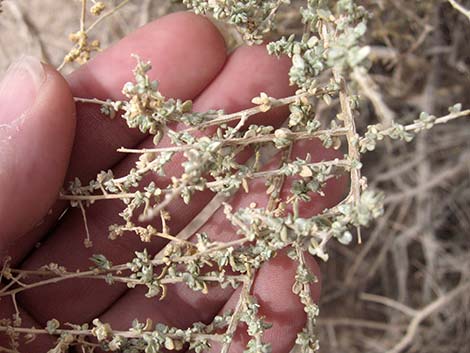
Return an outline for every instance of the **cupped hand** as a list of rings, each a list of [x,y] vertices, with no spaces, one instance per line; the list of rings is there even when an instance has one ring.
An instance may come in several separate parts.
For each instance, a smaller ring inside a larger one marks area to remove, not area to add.
[[[112,241],[108,239],[108,226],[117,222],[122,203],[113,201],[104,201],[87,209],[88,224],[94,245],[91,249],[83,247],[84,227],[81,211],[75,208],[60,217],[68,205],[57,198],[63,184],[78,176],[83,182],[94,178],[99,171],[113,169],[117,175],[130,169],[136,160],[115,151],[118,147],[151,146],[151,138],[127,127],[122,119],[111,120],[101,115],[98,106],[74,103],[73,97],[122,99],[121,90],[124,83],[132,80],[132,70],[136,63],[130,54],[136,54],[154,64],[150,76],[160,82],[160,89],[164,96],[194,100],[194,110],[223,109],[228,113],[251,107],[251,98],[264,91],[273,97],[280,98],[293,94],[295,90],[289,83],[288,74],[290,59],[268,56],[264,47],[240,47],[228,56],[221,34],[207,19],[188,13],[176,13],[160,19],[134,32],[64,79],[57,71],[31,57],[24,57],[10,68],[0,87],[0,260],[9,255],[14,266],[24,269],[35,269],[50,263],[56,263],[70,270],[88,269],[92,254],[103,254],[115,264],[124,263],[132,258],[134,251],[146,248],[155,254],[166,244],[160,239],[146,245],[131,235]],[[138,288],[131,290],[120,284],[110,285],[92,278],[67,281],[22,292],[16,299],[25,327],[44,327],[48,319],[55,318],[61,322],[86,323],[98,317],[116,329],[127,329],[135,317],[144,322],[147,318],[184,329],[196,321],[210,322],[214,316],[230,309],[236,304],[239,292],[231,289],[210,288],[208,295],[193,291],[182,284],[172,286],[164,300],[144,298],[145,290]],[[296,266],[283,252],[258,271],[252,291],[262,305],[261,314],[274,326],[264,334],[274,353],[287,352],[293,344],[297,333],[306,324],[303,306],[291,290]],[[178,199],[167,207],[172,217],[169,225],[173,234],[185,227],[212,198],[213,194],[208,191],[199,193],[188,206]],[[341,181],[331,180],[325,188],[326,197],[316,197],[305,206],[304,213],[309,216],[335,204],[343,192]],[[213,240],[225,241],[237,236],[222,211],[218,210],[200,230],[208,233]],[[267,202],[263,182],[252,182],[249,194],[238,192],[231,202],[234,207],[244,207],[252,203],[263,204]],[[295,145],[293,155],[304,157],[309,152],[316,161],[336,157],[335,152],[323,149],[317,141]],[[287,116],[287,109],[279,108],[257,117],[257,122],[280,127]],[[21,352],[46,352],[54,343],[53,338],[43,336],[20,348]],[[3,296],[0,300],[0,319],[14,314],[15,310],[10,298]],[[241,330],[231,347],[231,352],[242,352],[247,339]],[[311,258],[308,262],[314,273],[320,275],[316,263]],[[319,288],[319,283],[311,288],[314,299],[318,300]],[[9,346],[6,337],[0,333],[0,346]],[[165,184],[166,178],[155,178],[157,184]],[[178,171],[178,159],[169,168]]]

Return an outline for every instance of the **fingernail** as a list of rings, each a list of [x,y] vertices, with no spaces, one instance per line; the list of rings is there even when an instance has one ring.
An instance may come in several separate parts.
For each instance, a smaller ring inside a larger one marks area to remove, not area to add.
[[[9,125],[18,120],[23,118],[28,111],[33,105],[41,87],[45,80],[46,76],[43,66],[37,58],[30,56],[24,56],[10,66],[0,83],[0,125]]]

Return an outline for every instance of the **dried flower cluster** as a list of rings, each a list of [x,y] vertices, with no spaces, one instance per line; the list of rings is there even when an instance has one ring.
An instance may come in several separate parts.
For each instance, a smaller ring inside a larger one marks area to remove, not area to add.
[[[0,276],[9,283],[0,289],[0,298],[4,300],[30,288],[75,278],[94,278],[110,284],[126,283],[129,288],[145,286],[147,297],[162,300],[171,293],[172,284],[183,283],[193,290],[206,293],[214,286],[242,288],[235,310],[216,317],[211,324],[196,323],[184,330],[157,323],[134,321],[128,331],[116,331],[108,324],[95,319],[92,323],[68,327],[52,318],[44,329],[22,327],[19,315],[1,320],[0,330],[11,336],[11,346],[6,351],[16,352],[17,335],[49,334],[57,337],[57,343],[49,352],[66,352],[69,347],[79,345],[90,351],[97,347],[89,338],[94,337],[103,350],[125,352],[158,352],[163,349],[180,351],[186,344],[197,353],[207,351],[213,342],[222,343],[222,353],[228,352],[235,332],[240,323],[246,323],[247,333],[251,338],[246,348],[247,353],[270,352],[269,344],[263,341],[263,334],[271,326],[259,313],[259,305],[251,290],[257,270],[284,249],[297,267],[293,291],[304,306],[307,317],[305,328],[299,333],[296,342],[304,353],[317,351],[319,345],[315,331],[318,308],[311,298],[310,285],[317,280],[306,264],[305,256],[316,256],[327,261],[327,242],[334,239],[347,246],[356,235],[360,242],[360,227],[366,226],[383,213],[383,194],[369,188],[361,172],[361,154],[374,150],[377,143],[385,138],[409,141],[420,131],[470,114],[458,104],[450,108],[448,115],[437,117],[423,112],[412,124],[371,125],[362,136],[356,129],[355,119],[359,108],[356,82],[367,73],[367,60],[371,49],[361,41],[367,29],[368,10],[353,0],[308,0],[300,12],[305,32],[300,37],[293,35],[269,43],[266,48],[271,55],[286,55],[292,59],[289,82],[299,88],[294,96],[276,99],[262,92],[252,101],[256,106],[230,115],[221,110],[199,113],[192,111],[192,102],[164,97],[160,92],[158,82],[148,78],[151,63],[137,57],[133,82],[126,83],[122,90],[126,100],[119,101],[75,98],[79,103],[100,105],[102,113],[114,119],[119,114],[129,127],[154,136],[154,147],[143,149],[121,148],[120,152],[139,155],[138,160],[125,176],[116,177],[111,170],[103,171],[90,181],[76,179],[61,193],[61,198],[82,210],[85,221],[87,208],[108,200],[122,200],[121,223],[109,225],[109,240],[127,236],[138,236],[145,244],[161,237],[168,240],[168,244],[159,254],[150,254],[147,250],[135,252],[133,261],[114,265],[102,254],[96,254],[91,260],[94,268],[77,272],[52,264],[36,270],[37,282],[22,284],[21,280],[28,273],[10,268],[6,261]],[[212,234],[198,233],[195,241],[188,241],[190,234],[174,235],[167,224],[172,215],[165,208],[178,197],[189,205],[198,193],[207,190],[227,198],[238,192],[249,192],[251,180],[263,179],[270,202],[264,209],[254,204],[246,208],[233,209],[228,203],[221,203],[227,219],[237,229],[238,239],[226,242],[212,241]],[[189,8],[236,26],[247,43],[259,43],[272,28],[277,11],[289,0],[249,1],[181,0]],[[95,2],[89,10],[83,0],[82,26],[71,38],[75,45],[63,62],[86,62],[91,52],[99,50],[99,43],[88,38],[90,27],[85,28],[85,12],[89,11],[100,19],[114,12],[129,1],[123,1],[108,11],[104,2]],[[349,192],[339,204],[312,217],[302,217],[300,211],[314,194],[320,194],[327,180],[349,175]],[[297,141],[319,139],[326,148],[345,149],[343,158],[313,162],[308,154],[305,159],[292,158],[292,147]],[[289,106],[290,115],[283,128],[250,123],[250,117],[281,106]],[[166,176],[165,167],[178,155],[183,156],[180,175],[171,176],[167,185],[157,186],[148,175]],[[322,99],[334,113],[326,126],[317,119],[314,103]],[[279,165],[271,170],[263,167],[263,155],[274,153],[282,155]],[[249,148],[254,151],[254,157],[242,162],[238,155]],[[89,234],[87,224],[85,246],[92,247],[92,237],[103,234]],[[287,178],[294,179],[285,197],[281,191]],[[160,147],[164,136],[170,138],[171,146]],[[160,217],[161,227],[157,228],[151,222]]]

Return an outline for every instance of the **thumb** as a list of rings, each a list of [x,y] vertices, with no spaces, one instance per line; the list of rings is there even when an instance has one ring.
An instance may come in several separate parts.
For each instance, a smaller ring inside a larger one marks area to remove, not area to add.
[[[11,66],[0,83],[0,258],[5,247],[32,228],[44,217],[56,199],[63,182],[69,159],[73,142],[75,126],[75,106],[71,92],[64,78],[50,66],[43,64],[36,58],[25,56]]]

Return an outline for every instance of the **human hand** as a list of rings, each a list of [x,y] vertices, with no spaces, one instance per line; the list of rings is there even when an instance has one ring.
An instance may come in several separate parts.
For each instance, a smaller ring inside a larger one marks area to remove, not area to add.
[[[13,264],[24,269],[36,269],[46,264],[57,263],[71,270],[88,268],[92,254],[104,254],[114,263],[126,263],[135,250],[146,248],[155,253],[165,245],[162,240],[143,245],[137,237],[125,237],[112,242],[107,239],[108,226],[116,221],[122,204],[110,201],[86,211],[94,246],[90,250],[83,246],[83,220],[79,209],[72,209],[58,222],[59,217],[67,205],[56,199],[63,182],[78,176],[81,180],[89,180],[102,170],[113,168],[118,172],[130,169],[136,160],[116,152],[117,147],[150,146],[151,141],[136,130],[130,130],[121,119],[107,120],[95,106],[78,104],[76,113],[73,96],[106,99],[121,99],[121,88],[126,81],[130,81],[135,61],[129,56],[132,52],[154,63],[150,76],[159,80],[162,93],[166,96],[194,100],[194,110],[223,109],[228,113],[250,107],[251,98],[262,92],[280,98],[293,94],[294,90],[288,83],[289,59],[268,56],[264,47],[242,47],[227,57],[222,37],[209,21],[188,13],[178,13],[160,19],[135,32],[76,71],[65,80],[54,69],[31,58],[25,58],[14,66],[0,88],[0,224],[0,258],[11,255]],[[173,285],[164,301],[144,298],[144,289],[139,288],[129,291],[125,285],[110,285],[94,280],[81,279],[68,281],[25,291],[16,297],[24,327],[44,327],[48,319],[55,318],[61,322],[84,323],[98,317],[116,329],[127,329],[134,318],[143,321],[147,318],[173,326],[184,328],[196,321],[210,322],[215,315],[233,308],[239,293],[230,289],[210,288],[208,295],[192,291],[183,284]],[[261,312],[273,326],[265,335],[274,353],[287,352],[305,323],[305,314],[297,296],[291,292],[296,265],[281,253],[258,272],[252,291],[262,305]],[[188,207],[177,199],[167,208],[172,217],[169,227],[176,234],[209,202],[213,194],[203,191]],[[324,190],[326,197],[317,197],[305,205],[304,213],[311,215],[335,204],[343,192],[340,181],[332,180]],[[226,241],[236,235],[220,209],[200,230],[208,233],[212,239]],[[262,182],[252,182],[249,194],[239,192],[231,202],[235,208],[244,207],[253,202],[260,204],[267,203]],[[315,141],[294,146],[293,156],[312,153],[315,160],[331,159],[336,153],[324,149]],[[45,352],[54,345],[52,337],[41,336],[19,351]],[[286,109],[276,109],[254,119],[279,127],[286,118]],[[1,318],[13,315],[15,310],[10,298],[2,297],[0,301]],[[231,352],[243,352],[247,337],[240,331],[231,347]],[[319,288],[319,284],[312,287],[312,296],[318,301]],[[318,268],[314,260],[308,260],[313,272],[318,276]],[[0,346],[9,346],[0,333]],[[177,171],[178,160],[172,166]]]

